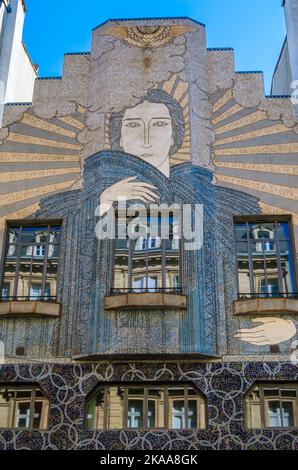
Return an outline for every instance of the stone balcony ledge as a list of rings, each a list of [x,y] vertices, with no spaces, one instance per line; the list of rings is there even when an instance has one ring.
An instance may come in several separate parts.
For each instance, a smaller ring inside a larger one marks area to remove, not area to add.
[[[0,301],[0,317],[8,317],[6,318],[15,317],[53,317],[55,318],[60,317],[61,311],[61,304],[57,302],[53,301],[36,301],[28,300],[16,301],[10,300],[12,301]]]
[[[158,292],[150,293],[125,293],[117,295],[105,296],[105,310],[113,310],[121,308],[127,309],[131,308],[152,309],[187,309],[187,299],[185,295],[181,295],[168,293],[156,293]]]
[[[234,315],[256,315],[267,315],[277,314],[298,315],[298,299],[289,298],[283,297],[277,298],[259,298],[243,300],[234,301]]]

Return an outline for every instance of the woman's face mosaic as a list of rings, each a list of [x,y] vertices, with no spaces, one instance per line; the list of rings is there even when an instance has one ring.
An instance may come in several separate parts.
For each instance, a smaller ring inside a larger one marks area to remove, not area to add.
[[[144,100],[144,102],[132,108],[126,110],[122,120],[121,135],[121,139],[120,144],[125,152],[134,155],[158,168],[162,167],[164,164],[168,163],[170,150],[173,144],[173,129],[171,116],[168,107],[162,103],[152,103]]]

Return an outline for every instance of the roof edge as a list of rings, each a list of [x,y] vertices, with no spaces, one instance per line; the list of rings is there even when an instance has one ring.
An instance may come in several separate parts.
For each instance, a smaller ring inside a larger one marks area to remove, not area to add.
[[[206,27],[206,25],[192,18],[188,17],[142,17],[138,18],[112,18],[108,19],[102,23],[91,29],[94,31],[110,22],[121,22],[138,21],[142,21],[163,20],[186,20],[191,21],[201,26]]]
[[[230,47],[216,47],[212,48],[207,48],[208,53],[209,52],[218,51],[234,51],[234,48]]]

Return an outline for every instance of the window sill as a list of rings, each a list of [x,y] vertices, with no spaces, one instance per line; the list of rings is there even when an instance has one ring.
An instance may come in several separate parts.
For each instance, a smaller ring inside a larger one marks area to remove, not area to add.
[[[110,296],[105,296],[105,310],[113,310],[121,308],[125,309],[131,308],[154,309],[162,308],[163,309],[187,309],[187,299],[185,295],[180,295],[168,293],[161,293],[156,292],[152,293],[128,293]]]
[[[29,301],[4,301],[0,302],[0,318],[3,317],[53,317],[55,318],[60,317],[61,309],[61,304],[57,302],[49,301],[45,302],[39,301]]]
[[[234,301],[234,315],[250,315],[259,314],[263,315],[280,314],[289,314],[298,315],[298,299],[284,298],[263,298],[242,300]]]

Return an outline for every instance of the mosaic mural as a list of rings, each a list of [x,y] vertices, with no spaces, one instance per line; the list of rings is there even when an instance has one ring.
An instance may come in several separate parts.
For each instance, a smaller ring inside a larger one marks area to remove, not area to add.
[[[18,329],[11,319],[1,320],[1,337],[7,341],[9,354],[13,354],[18,340],[26,338],[29,356],[34,357],[106,353],[140,352],[142,346],[145,352],[193,352],[213,354],[268,354],[270,345],[281,343],[281,352],[287,354],[297,330],[297,319],[293,316],[236,319],[233,315],[233,301],[237,299],[233,234],[233,215],[292,214],[296,237],[298,233],[297,178],[298,125],[289,98],[265,97],[261,73],[235,73],[233,50],[206,49],[205,26],[186,18],[162,20],[111,21],[94,29],[91,53],[65,55],[63,78],[37,80],[33,103],[7,106],[4,116],[4,126],[0,133],[0,239],[7,220],[26,218],[63,218],[65,234],[62,245],[60,274],[64,284],[59,286],[59,298],[63,306],[61,319],[19,320]],[[181,203],[203,203],[205,207],[206,231],[204,250],[195,256],[185,258],[185,276],[189,301],[187,317],[170,311],[165,320],[162,312],[149,312],[152,336],[148,336],[142,311],[137,317],[134,312],[105,314],[102,301],[110,286],[108,267],[112,267],[111,246],[95,241],[95,210],[100,200],[106,211],[119,193],[130,199]],[[135,346],[131,341],[137,329],[139,335]],[[254,336],[262,337],[262,344],[256,344]]]

